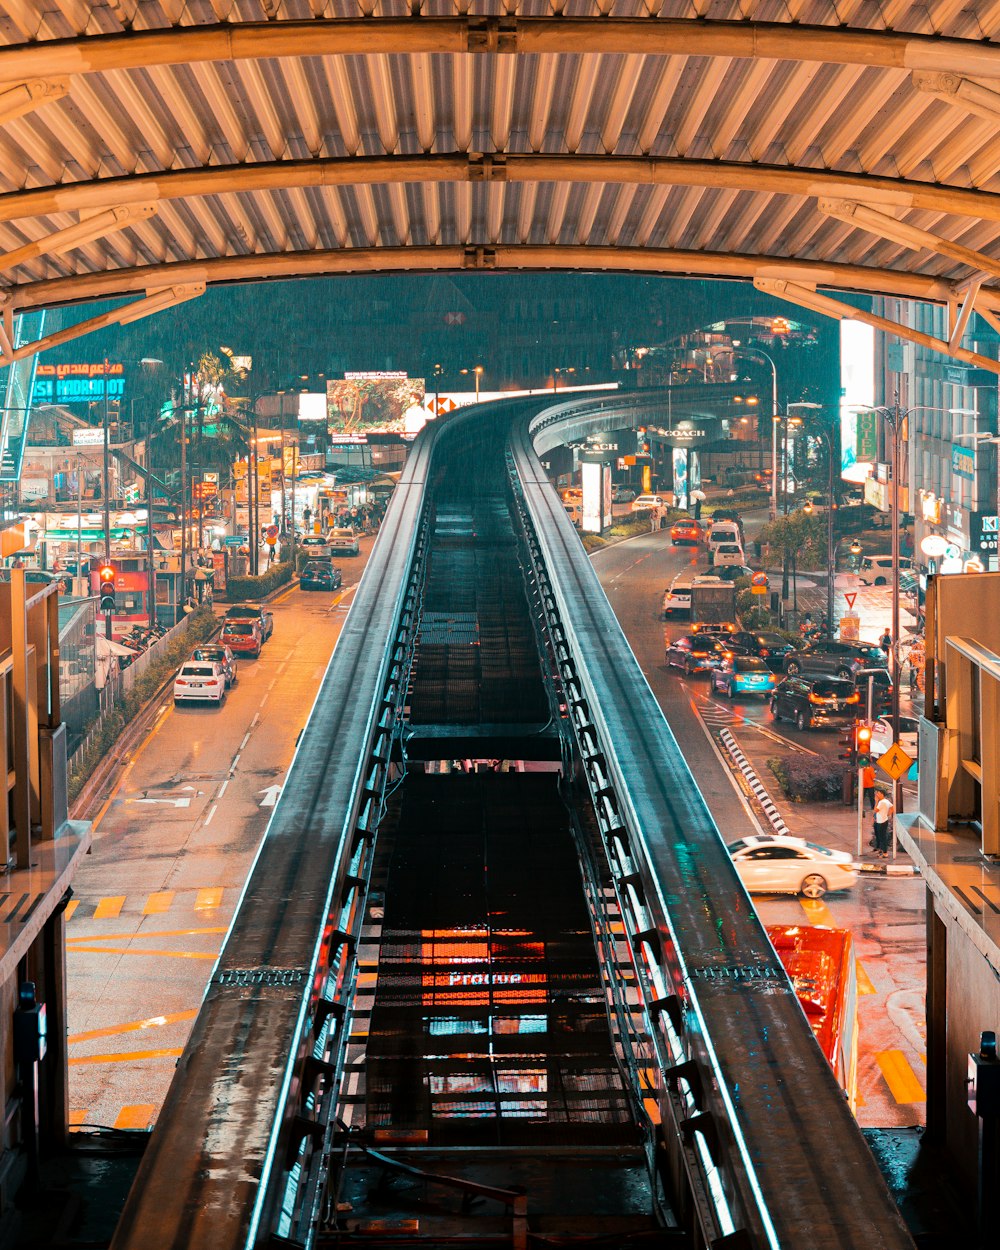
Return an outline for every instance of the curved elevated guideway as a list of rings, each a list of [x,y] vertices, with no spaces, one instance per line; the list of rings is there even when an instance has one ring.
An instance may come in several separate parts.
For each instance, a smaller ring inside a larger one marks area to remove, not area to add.
[[[734,869],[692,776],[634,660],[559,499],[543,475],[533,443],[612,417],[605,398],[552,408],[550,401],[520,401],[467,410],[430,428],[417,440],[333,657],[113,1244],[116,1250],[340,1243],[345,1238],[419,1245],[473,1234],[478,1209],[425,1195],[455,1191],[489,1200],[484,1237],[524,1247],[532,1234],[575,1235],[586,1203],[588,1236],[672,1236],[694,1246],[720,1244],[813,1250],[910,1247],[910,1239]],[[394,1175],[419,1179],[420,1201],[387,1191],[380,1181]],[[618,421],[634,416],[619,399]]]

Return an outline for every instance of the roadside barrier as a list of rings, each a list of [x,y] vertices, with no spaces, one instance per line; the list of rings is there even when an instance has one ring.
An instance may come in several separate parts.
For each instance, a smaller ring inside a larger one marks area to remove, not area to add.
[[[784,836],[791,836],[789,830],[772,799],[753,768],[736,742],[731,732],[727,729],[723,729],[720,734],[720,739],[730,757],[745,779],[750,789],[775,833]]]

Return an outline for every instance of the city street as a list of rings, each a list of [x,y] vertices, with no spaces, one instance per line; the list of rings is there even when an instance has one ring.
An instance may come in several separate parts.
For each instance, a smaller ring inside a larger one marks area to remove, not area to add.
[[[663,591],[675,574],[685,568],[704,572],[703,548],[671,547],[668,530],[609,546],[594,555],[594,565],[644,673],[728,842],[754,830],[755,819],[768,831],[763,812],[751,816],[733,772],[726,765],[716,738],[723,728],[729,728],[778,807],[791,832],[835,849],[856,853],[856,814],[838,803],[791,803],[783,798],[766,760],[805,751],[834,756],[841,750],[837,731],[799,731],[785,721],[776,726],[761,698],[729,700],[710,694],[707,677],[688,678],[665,665],[661,604]],[[863,1125],[886,1126],[922,1123],[924,1116],[924,885],[913,876],[892,877],[864,873],[853,890],[812,901],[792,896],[754,896],[759,913],[766,924],[820,924],[851,930],[857,952],[860,1001],[859,1120]],[[857,587],[863,637],[876,639],[875,622],[888,613],[887,587]],[[669,625],[673,637],[687,632],[686,620]]]
[[[238,681],[222,706],[173,706],[168,694],[152,728],[95,821],[93,850],[77,877],[67,915],[70,1034],[70,1100],[72,1124],[145,1128],[154,1120],[195,1017],[204,989],[344,620],[373,539],[366,538],[360,558],[341,561],[344,589],[335,593],[288,590],[273,601],[275,628],[258,661],[239,659]]]

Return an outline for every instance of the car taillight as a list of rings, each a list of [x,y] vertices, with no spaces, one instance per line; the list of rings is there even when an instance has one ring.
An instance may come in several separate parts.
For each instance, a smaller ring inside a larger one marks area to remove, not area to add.
[[[180,685],[184,685],[188,684],[186,679],[182,677],[178,677],[176,683]]]
[[[860,702],[860,696],[858,692],[856,692],[851,695],[846,697],[845,702],[852,704]]]
[[[759,653],[762,657],[770,656],[770,651],[768,648],[762,647]]]
[[[815,704],[822,704],[824,701],[823,697],[815,694],[816,693],[810,693],[808,696],[808,702]]]

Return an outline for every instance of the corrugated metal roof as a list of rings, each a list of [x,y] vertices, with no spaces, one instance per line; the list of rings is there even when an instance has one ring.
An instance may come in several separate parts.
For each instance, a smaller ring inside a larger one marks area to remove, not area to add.
[[[122,204],[155,204],[156,215],[76,246],[7,264],[8,304],[16,308],[158,288],[177,281],[229,281],[269,275],[439,267],[619,268],[748,276],[807,261],[818,284],[945,298],[977,265],[831,217],[819,205],[826,198],[871,204],[907,223],[1000,259],[1000,0],[552,0],[106,0],[0,0],[0,199],[0,247],[5,253],[77,223],[82,215]],[[1000,307],[988,283],[981,300]],[[11,117],[30,95],[34,105]]]

